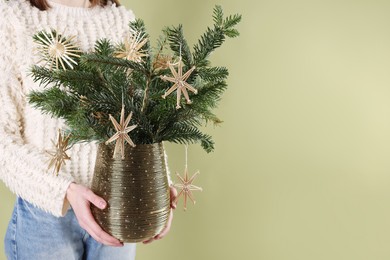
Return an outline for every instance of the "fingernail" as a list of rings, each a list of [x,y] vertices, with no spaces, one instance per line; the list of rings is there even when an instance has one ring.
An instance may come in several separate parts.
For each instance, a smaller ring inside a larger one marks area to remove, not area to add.
[[[123,243],[119,242],[118,242],[114,244],[118,247],[122,247],[123,245]]]
[[[99,203],[101,208],[105,208],[106,206],[106,205],[105,201],[100,201],[100,203]]]

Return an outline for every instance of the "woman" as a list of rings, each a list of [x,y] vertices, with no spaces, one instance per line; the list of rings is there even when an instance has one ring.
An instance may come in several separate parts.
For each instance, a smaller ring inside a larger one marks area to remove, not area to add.
[[[64,124],[62,120],[53,118],[34,108],[26,102],[26,94],[40,86],[29,77],[29,68],[41,59],[35,55],[32,37],[37,31],[54,29],[66,35],[76,36],[81,49],[85,51],[92,49],[96,40],[103,38],[108,38],[115,42],[121,41],[128,31],[128,22],[134,19],[133,13],[116,3],[107,2],[103,0],[0,0],[0,105],[2,109],[0,113],[0,179],[18,196],[5,239],[6,256],[11,259],[135,259],[135,244],[124,244],[103,231],[94,220],[90,210],[90,202],[103,210],[107,203],[90,190],[97,148],[96,144],[75,144],[68,153],[72,159],[63,166],[58,176],[53,175],[47,168],[47,156],[46,151],[54,149],[51,140],[56,140],[57,129],[63,128]],[[162,233],[143,243],[149,243],[166,235],[170,227],[173,214]],[[176,190],[171,188],[172,202],[176,194]]]

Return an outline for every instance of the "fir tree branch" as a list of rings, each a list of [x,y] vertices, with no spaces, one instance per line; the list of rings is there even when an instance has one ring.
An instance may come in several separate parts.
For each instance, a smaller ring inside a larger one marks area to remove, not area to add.
[[[198,69],[198,74],[201,79],[209,82],[216,81],[221,81],[226,79],[227,78],[229,74],[228,70],[224,67],[202,67]]]
[[[28,100],[34,107],[39,108],[44,112],[60,118],[67,118],[73,111],[77,110],[78,106],[78,99],[77,99],[56,87],[54,87],[40,92],[38,91],[34,91],[30,92],[27,98]]]
[[[207,152],[212,152],[214,149],[214,143],[211,136],[204,134],[198,129],[195,127],[188,126],[184,124],[177,123],[172,126],[168,132],[163,135],[163,140],[164,140],[176,143],[185,144],[189,144],[193,143],[200,142],[203,149]]]
[[[239,34],[235,27],[241,19],[241,15],[231,15],[224,18],[221,6],[215,6],[213,16],[214,26],[207,29],[193,49],[193,54],[184,36],[183,26],[165,28],[163,37],[158,46],[155,56],[152,55],[149,40],[142,45],[141,50],[149,55],[142,57],[142,62],[136,62],[116,57],[119,51],[118,46],[114,46],[108,39],[103,39],[96,42],[94,52],[90,53],[82,53],[78,65],[71,70],[52,70],[37,66],[32,67],[33,80],[46,88],[42,91],[32,91],[29,96],[29,102],[43,111],[58,117],[64,118],[71,134],[71,143],[97,141],[101,142],[105,140],[115,132],[109,119],[109,113],[119,119],[123,99],[127,114],[133,112],[132,121],[139,126],[131,132],[131,136],[136,144],[145,144],[164,141],[169,141],[186,144],[199,142],[208,153],[214,149],[214,142],[210,136],[201,132],[199,128],[206,123],[211,122],[218,124],[222,122],[211,110],[215,108],[227,86],[226,81],[229,71],[224,67],[209,67],[208,55],[222,44],[226,37],[235,37]],[[170,95],[165,100],[161,97],[172,84],[161,80],[160,76],[170,73],[169,69],[163,66],[156,68],[156,62],[163,53],[167,45],[176,56],[181,56],[186,69],[196,66],[190,77],[185,80],[199,91],[197,95],[190,93],[192,104],[186,104],[182,101],[183,109],[176,109],[176,95]],[[140,33],[147,36],[145,25],[142,20],[138,19],[129,24],[131,33]]]
[[[112,56],[114,52],[114,48],[109,39],[101,39],[97,41],[95,45],[95,52],[100,55],[105,56]]]
[[[100,68],[98,67],[105,69],[115,68],[117,69],[122,68],[135,70],[140,71],[147,75],[149,72],[142,64],[128,60],[107,56],[100,55],[93,53],[81,56],[81,64],[94,68]]]
[[[167,34],[168,39],[171,50],[172,50],[179,58],[181,55],[183,63],[189,67],[192,67],[193,63],[192,56],[190,49],[186,40],[184,36],[183,29],[182,25],[180,25],[176,27],[169,27],[165,28],[164,32]]]
[[[217,5],[214,9],[213,19],[215,24],[213,28],[207,28],[206,32],[203,34],[198,42],[194,47],[194,65],[198,67],[206,66],[210,63],[207,59],[211,52],[222,45],[225,40],[225,36],[230,37],[235,37],[239,35],[238,31],[233,27],[238,24],[241,20],[241,15],[235,14],[237,15],[229,16],[223,20],[223,12],[221,6]]]

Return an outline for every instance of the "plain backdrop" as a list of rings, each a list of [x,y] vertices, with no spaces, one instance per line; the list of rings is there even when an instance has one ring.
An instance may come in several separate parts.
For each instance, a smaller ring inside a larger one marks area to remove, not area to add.
[[[189,0],[141,1],[129,0],[122,3],[135,11],[136,16],[144,19],[154,40],[164,25],[183,24],[190,44],[194,44],[198,38],[212,22],[211,16],[214,4],[221,4],[226,14],[241,13],[244,19],[238,27],[241,33],[239,38],[230,40],[212,55],[213,64],[226,66],[230,69],[229,86],[216,113],[225,121],[221,127],[207,126],[206,131],[214,136],[217,148],[213,154],[204,153],[197,144],[189,147],[189,172],[201,171],[195,183],[205,190],[196,194],[197,204],[184,213],[180,203],[169,237],[149,245],[138,246],[138,260],[236,260],[386,260],[390,259],[390,81],[390,0],[243,0],[237,1]],[[0,188],[0,238],[4,235],[14,198],[1,183]],[[167,145],[171,171],[182,173],[184,168],[184,146]]]

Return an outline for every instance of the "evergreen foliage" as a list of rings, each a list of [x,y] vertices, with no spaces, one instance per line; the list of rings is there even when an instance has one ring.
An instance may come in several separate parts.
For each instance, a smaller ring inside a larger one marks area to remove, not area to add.
[[[214,142],[210,136],[201,132],[199,128],[207,122],[217,124],[222,122],[212,111],[217,105],[227,85],[228,70],[224,67],[211,67],[208,58],[209,54],[222,45],[226,37],[235,37],[239,35],[235,27],[241,20],[241,15],[224,17],[221,6],[215,6],[213,15],[214,26],[207,29],[194,47],[192,52],[185,38],[182,26],[164,28],[156,48],[152,48],[149,41],[144,22],[139,19],[129,24],[130,33],[138,33],[148,40],[140,50],[147,54],[140,62],[117,57],[116,52],[124,48],[125,43],[115,45],[106,39],[96,42],[94,51],[89,53],[81,53],[77,66],[72,69],[49,69],[43,66],[33,66],[31,71],[34,80],[44,87],[41,91],[32,91],[29,95],[29,102],[46,113],[64,119],[68,127],[65,131],[71,135],[69,143],[97,141],[104,142],[116,132],[109,119],[109,114],[119,119],[123,101],[126,111],[126,115],[133,111],[132,124],[139,125],[129,134],[136,145],[167,141],[184,144],[199,142],[208,153],[214,149]],[[162,95],[174,84],[162,80],[159,76],[172,74],[167,66],[156,66],[160,58],[171,56],[171,62],[176,61],[182,56],[183,72],[195,66],[195,70],[186,81],[199,91],[196,95],[191,94],[192,104],[187,104],[182,100],[180,109],[176,109],[176,96],[174,92],[163,100]]]

